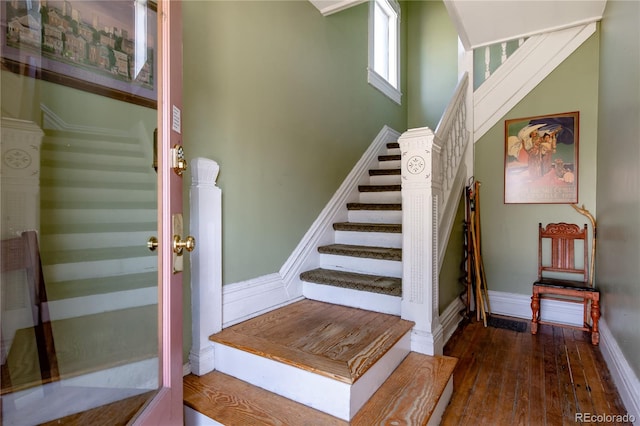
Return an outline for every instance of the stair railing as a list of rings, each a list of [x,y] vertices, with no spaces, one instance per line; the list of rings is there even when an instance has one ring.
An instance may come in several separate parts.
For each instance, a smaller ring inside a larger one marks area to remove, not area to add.
[[[440,267],[447,241],[439,238],[439,234],[449,235],[455,210],[466,174],[463,160],[470,136],[466,101],[467,87],[469,83],[468,74],[464,73],[460,79],[453,96],[435,132],[427,127],[410,129],[400,137],[402,187],[403,237],[402,318],[415,322],[411,338],[411,350],[431,355],[442,353],[444,341],[442,327],[439,320],[438,304]]]

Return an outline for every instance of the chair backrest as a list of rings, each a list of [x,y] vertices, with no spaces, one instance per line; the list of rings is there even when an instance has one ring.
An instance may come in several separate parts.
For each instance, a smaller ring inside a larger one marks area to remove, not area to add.
[[[575,224],[562,223],[549,223],[545,228],[539,223],[538,271],[538,279],[542,279],[544,272],[555,272],[573,274],[581,274],[584,283],[588,283],[588,269],[587,224],[582,228]],[[551,242],[551,248],[550,263],[543,262],[543,241],[548,238]],[[584,257],[581,265],[578,264],[576,256],[576,242],[583,245],[582,253]]]
[[[46,301],[46,293],[36,231],[25,231],[18,237],[2,240],[0,248],[0,271],[1,273],[19,270],[25,270],[28,283],[30,290],[34,297],[33,303],[40,308],[42,303]]]

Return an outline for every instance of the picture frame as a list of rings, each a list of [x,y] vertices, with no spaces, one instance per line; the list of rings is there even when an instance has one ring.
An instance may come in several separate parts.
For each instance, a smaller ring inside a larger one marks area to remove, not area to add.
[[[504,204],[525,204],[529,203],[552,204],[574,204],[578,203],[579,155],[579,111],[569,112],[505,120],[504,155]]]
[[[157,108],[157,72],[156,68],[157,4],[151,1],[57,0],[38,1],[8,0],[0,4],[0,40],[2,69],[123,101],[151,108]]]

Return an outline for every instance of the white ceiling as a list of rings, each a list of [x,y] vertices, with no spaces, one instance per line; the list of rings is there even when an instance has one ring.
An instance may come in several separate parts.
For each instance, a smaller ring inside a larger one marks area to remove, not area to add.
[[[359,4],[363,3],[368,0],[308,0],[325,16],[329,15]]]
[[[467,50],[541,33],[563,29],[586,23],[597,21],[601,19],[606,5],[606,0],[567,0],[557,1],[535,0],[444,0],[445,6],[458,31],[461,41]]]
[[[449,0],[443,0],[463,44],[467,50],[541,33],[563,29],[586,23],[601,20],[607,0]],[[330,15],[368,0],[308,0],[324,15]]]

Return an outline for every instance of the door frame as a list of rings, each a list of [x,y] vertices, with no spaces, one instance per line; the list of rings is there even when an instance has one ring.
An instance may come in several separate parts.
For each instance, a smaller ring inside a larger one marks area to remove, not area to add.
[[[134,425],[166,425],[183,424],[182,349],[183,344],[182,327],[183,322],[182,301],[182,273],[173,273],[172,244],[173,240],[172,223],[172,214],[182,213],[182,198],[183,178],[172,171],[170,150],[174,146],[182,143],[181,116],[182,104],[182,19],[181,0],[158,0],[158,63],[158,101],[157,106],[158,122],[158,271],[159,298],[158,303],[159,372],[160,384],[158,392],[136,417]]]

